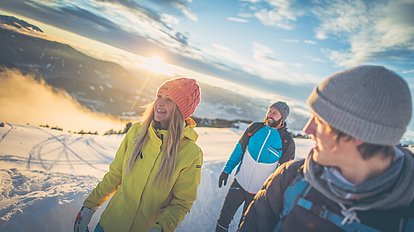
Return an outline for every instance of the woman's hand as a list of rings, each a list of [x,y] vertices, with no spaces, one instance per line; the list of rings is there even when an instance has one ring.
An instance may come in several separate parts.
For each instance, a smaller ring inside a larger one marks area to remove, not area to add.
[[[94,215],[95,210],[88,208],[83,206],[77,215],[74,226],[74,232],[89,232],[88,225],[90,223],[93,213]]]

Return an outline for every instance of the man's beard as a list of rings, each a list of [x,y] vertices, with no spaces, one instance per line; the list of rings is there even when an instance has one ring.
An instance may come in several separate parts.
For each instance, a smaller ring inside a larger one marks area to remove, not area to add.
[[[280,123],[282,119],[276,120],[277,121],[273,120],[270,122],[268,118],[267,120],[267,125],[271,127],[277,127]]]

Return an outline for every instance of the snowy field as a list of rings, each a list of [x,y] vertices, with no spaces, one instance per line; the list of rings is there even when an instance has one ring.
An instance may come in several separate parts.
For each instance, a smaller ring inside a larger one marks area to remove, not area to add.
[[[88,193],[93,189],[106,172],[123,137],[116,135],[109,136],[87,135],[78,135],[45,128],[18,124],[6,123],[0,130],[0,231],[73,231],[73,225],[75,217]],[[225,163],[244,130],[209,128],[196,128],[199,135],[198,143],[204,152],[204,162],[201,183],[198,190],[198,196],[190,212],[176,231],[214,231],[217,218],[230,183],[224,188],[218,188],[218,178]],[[297,151],[297,157],[304,157],[312,145],[312,140],[296,139]],[[106,204],[104,204],[95,214],[90,225],[91,230],[95,227]],[[231,231],[236,231],[238,219],[231,224]],[[235,216],[240,217],[241,209]],[[228,181],[231,183],[232,175]]]

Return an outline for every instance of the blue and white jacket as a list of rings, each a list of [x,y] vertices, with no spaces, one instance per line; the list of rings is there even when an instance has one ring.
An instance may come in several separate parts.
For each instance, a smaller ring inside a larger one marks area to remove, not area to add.
[[[286,127],[284,127],[277,129],[270,127],[262,122],[255,122],[248,127],[239,141],[224,168],[225,173],[230,174],[235,167],[239,164],[235,177],[243,189],[248,192],[254,194],[260,190],[264,182],[275,170],[279,165],[287,161],[294,159],[295,149],[295,145],[294,141],[287,131]]]

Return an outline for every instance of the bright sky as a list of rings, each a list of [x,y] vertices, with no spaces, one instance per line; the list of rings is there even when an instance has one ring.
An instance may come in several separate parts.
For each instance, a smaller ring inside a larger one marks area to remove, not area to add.
[[[406,79],[412,91],[414,87],[414,16],[414,0],[385,0],[371,1],[355,0],[345,1],[341,0],[333,1],[316,0],[312,1],[276,0],[252,0],[226,1],[214,0],[204,1],[198,0],[106,1],[64,0],[2,0],[0,4],[0,9],[13,14],[17,14],[62,29],[45,31],[57,37],[62,36],[62,30],[105,44],[111,45],[122,50],[110,48],[101,50],[102,54],[97,55],[110,57],[139,67],[138,62],[148,62],[147,66],[165,64],[161,70],[152,70],[172,75],[176,74],[191,73],[194,77],[208,81],[214,80],[215,85],[237,86],[242,92],[251,87],[256,89],[245,94],[259,94],[285,97],[294,103],[304,105],[305,100],[314,86],[332,73],[354,65],[363,64],[375,64],[384,65],[398,73]],[[65,36],[65,39],[80,42],[75,37]]]

